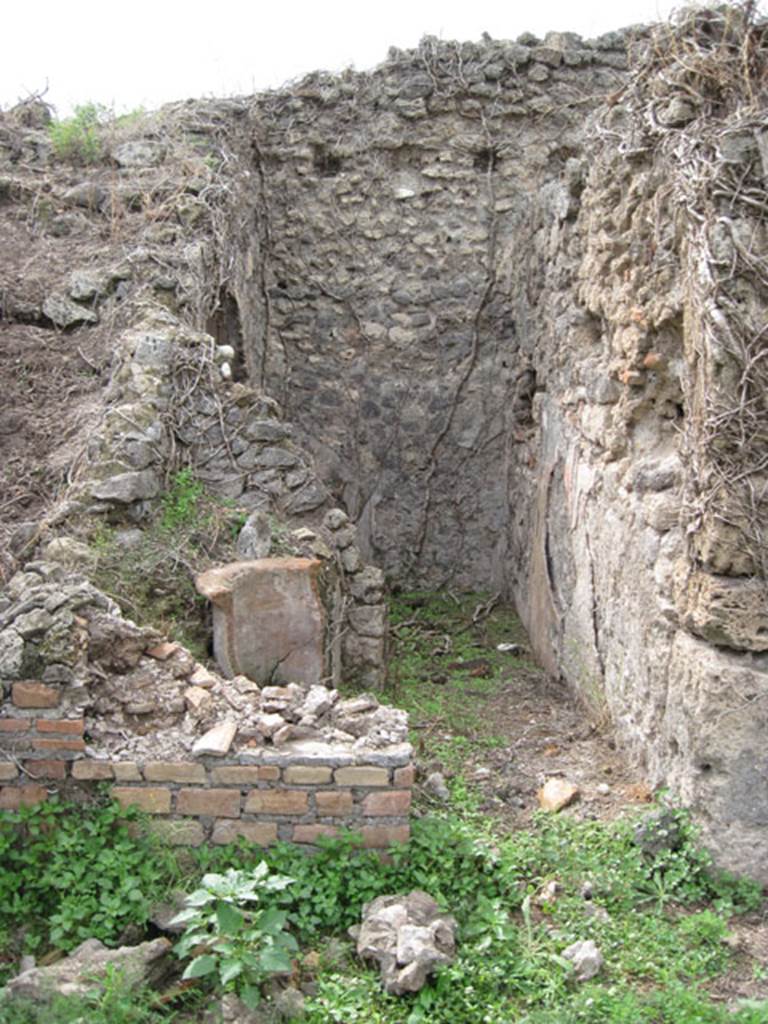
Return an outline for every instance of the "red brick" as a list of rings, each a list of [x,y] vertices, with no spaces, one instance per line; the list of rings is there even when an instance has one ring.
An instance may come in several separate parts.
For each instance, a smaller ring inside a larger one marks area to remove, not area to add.
[[[338,830],[334,827],[320,824],[314,825],[296,825],[293,830],[292,841],[295,843],[314,844],[320,836],[337,836]]]
[[[231,818],[237,818],[240,814],[240,790],[226,789],[201,789],[183,789],[178,792],[176,800],[176,811],[181,814],[198,815]]]
[[[32,784],[19,787],[7,786],[0,788],[0,810],[15,810],[22,806],[30,805],[44,801],[47,797],[47,792],[44,786]]]
[[[409,812],[411,804],[411,790],[391,791],[367,794],[363,801],[362,810],[365,816],[402,816]]]
[[[44,738],[40,739],[34,739],[32,745],[35,750],[48,751],[67,751],[82,752],[86,749],[84,740],[80,738],[74,739],[63,738],[63,739]]]
[[[54,708],[58,706],[60,701],[60,692],[58,688],[38,682],[27,681],[14,683],[12,689],[12,700],[14,705],[21,708]]]
[[[214,825],[211,842],[215,844],[225,844],[233,842],[241,837],[252,843],[262,846],[269,845],[277,840],[277,824],[273,822],[216,821]]]
[[[245,813],[268,813],[282,815],[294,815],[307,813],[308,807],[308,791],[296,790],[252,790],[247,797],[245,808]]]
[[[44,760],[29,760],[25,761],[24,766],[25,771],[33,778],[38,778],[62,780],[66,778],[67,770],[67,762],[59,760]]]
[[[5,782],[11,781],[17,778],[18,774],[18,770],[15,764],[10,762],[0,762],[0,781]]]
[[[112,780],[114,777],[114,772],[112,766],[109,762],[103,761],[86,759],[72,762],[72,778],[79,780]]]
[[[170,814],[171,802],[171,793],[169,789],[161,787],[112,787],[111,796],[124,807],[135,805],[145,812],[152,814]]]
[[[315,794],[316,807],[318,815],[325,816],[348,815],[354,810],[354,804],[352,794],[350,790],[334,790],[332,791],[320,791]]]
[[[205,768],[200,764],[180,761],[168,762],[153,761],[144,764],[144,777],[147,781],[158,782],[198,783],[204,784],[206,780]]]
[[[406,824],[397,826],[366,826],[361,829],[365,848],[385,848],[394,843],[407,843],[410,833],[410,826]]]
[[[280,768],[276,766],[221,766],[212,769],[212,780],[217,784],[248,785],[261,781],[277,781],[280,777]]]
[[[45,719],[37,718],[36,723],[37,731],[43,733],[50,733],[66,735],[82,735],[84,731],[84,721],[82,718],[78,719]]]
[[[29,731],[31,720],[27,719],[4,718],[0,718],[0,733],[21,733]]]
[[[393,777],[394,785],[400,788],[409,788],[413,786],[415,778],[415,769],[414,765],[408,765],[394,771]]]
[[[149,656],[160,661],[166,661],[179,650],[179,644],[172,642],[166,641],[147,649],[145,653]]]

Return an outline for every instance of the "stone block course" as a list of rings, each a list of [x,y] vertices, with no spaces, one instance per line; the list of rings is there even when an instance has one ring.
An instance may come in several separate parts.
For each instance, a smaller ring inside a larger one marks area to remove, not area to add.
[[[297,766],[290,766],[284,769],[283,777],[286,784],[314,785],[327,784],[331,782],[332,776],[332,771],[330,767],[320,766],[307,766],[299,765]]]
[[[338,785],[347,786],[383,787],[389,785],[389,771],[385,768],[369,766],[352,766],[335,769],[334,777],[335,781]]]
[[[400,790],[374,793],[370,793],[364,798],[362,806],[363,814],[367,816],[381,816],[396,817],[409,813],[411,804],[411,790]]]
[[[301,790],[252,790],[246,799],[245,812],[258,814],[265,813],[280,815],[302,815],[308,811],[308,792]]]
[[[338,834],[338,828],[322,824],[316,825],[298,825],[294,826],[292,836],[292,841],[301,844],[314,844],[320,836],[334,836]]]
[[[232,818],[240,817],[240,790],[228,789],[181,789],[176,796],[176,809],[178,813],[182,814]]]
[[[72,778],[85,781],[96,780],[112,780],[115,776],[115,772],[111,764],[105,761],[91,760],[77,760],[72,763]]]
[[[135,805],[148,814],[169,814],[171,809],[171,792],[168,788],[150,787],[145,788],[135,787],[112,787],[111,796],[124,807]]]
[[[48,795],[45,787],[37,784],[28,784],[23,786],[5,786],[0,789],[0,810],[16,810],[22,806],[29,806],[44,801]]]
[[[280,779],[280,768],[269,765],[237,766],[224,766],[212,768],[211,778],[214,783],[228,785],[250,785],[265,781],[276,781]]]
[[[206,773],[203,766],[195,763],[185,762],[166,762],[155,761],[144,764],[144,777],[147,781],[156,782],[197,783],[203,784],[206,782]]]
[[[62,780],[66,778],[67,774],[67,762],[60,760],[49,760],[42,759],[38,760],[28,760],[24,762],[24,769],[31,779],[45,779]]]
[[[351,790],[333,790],[329,791],[320,791],[315,794],[315,805],[319,816],[337,816],[352,815],[354,807],[353,796]]]

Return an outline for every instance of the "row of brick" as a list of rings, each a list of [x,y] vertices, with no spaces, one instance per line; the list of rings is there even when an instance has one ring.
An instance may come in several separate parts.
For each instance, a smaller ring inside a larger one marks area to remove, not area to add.
[[[170,783],[242,787],[265,783],[281,783],[294,786],[312,786],[332,785],[368,788],[396,787],[401,790],[413,786],[414,770],[412,765],[392,769],[371,765],[337,767],[318,765],[290,765],[283,767],[272,765],[218,765],[208,769],[201,763],[182,761],[151,761],[143,764],[92,759],[58,760],[31,759],[24,762],[24,767],[30,776],[57,781],[70,777],[79,781],[98,781]],[[0,782],[16,778],[17,771],[14,763],[0,762]],[[40,719],[44,732],[46,724],[57,724]],[[66,720],[78,724],[82,732],[82,720]],[[64,737],[69,741],[72,737],[73,729]]]
[[[351,789],[314,790],[281,788],[264,788],[242,791],[238,789],[149,787],[120,786],[112,788],[112,796],[124,806],[135,804],[147,813],[165,815],[173,813],[221,818],[236,818],[243,814],[301,817],[308,815],[320,817],[350,817],[357,814],[367,817],[394,817],[405,816],[409,813],[411,804],[411,790],[390,790],[379,792],[364,792],[357,801]]]
[[[36,752],[81,753],[85,750],[84,732],[85,724],[83,718],[50,718],[34,717],[12,718],[0,718],[0,736],[12,741],[15,746],[21,745],[28,750]]]
[[[327,824],[301,824],[238,820],[234,821],[224,820],[215,821],[209,831],[201,822],[194,819],[166,819],[153,822],[152,830],[171,845],[199,846],[206,841],[219,845],[230,843],[242,838],[261,846],[268,846],[280,840],[305,845],[314,845],[320,837],[338,835],[344,826],[331,826]],[[408,822],[399,824],[357,824],[353,827],[362,837],[363,845],[370,849],[384,849],[393,843],[407,843],[410,833]]]

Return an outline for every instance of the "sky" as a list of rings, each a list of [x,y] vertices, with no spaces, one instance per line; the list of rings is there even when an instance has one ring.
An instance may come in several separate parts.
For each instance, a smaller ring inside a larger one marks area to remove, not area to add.
[[[361,71],[384,61],[389,46],[414,47],[425,34],[445,39],[478,40],[484,31],[498,39],[514,39],[523,32],[574,31],[589,38],[623,26],[665,18],[681,4],[662,0],[541,0],[525,3],[515,0],[379,0],[288,0],[215,0],[197,4],[192,0],[133,0],[130,4],[102,0],[23,0],[5,5],[2,18],[2,53],[0,57],[0,110],[29,95],[42,92],[62,118],[77,104],[97,101],[122,113],[142,106],[151,110],[168,101],[195,97],[237,95],[276,87],[316,69],[338,71],[351,66]]]

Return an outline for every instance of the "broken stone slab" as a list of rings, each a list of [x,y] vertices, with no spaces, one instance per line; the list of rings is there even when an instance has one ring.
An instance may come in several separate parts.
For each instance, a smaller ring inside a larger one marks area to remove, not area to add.
[[[215,756],[224,756],[228,753],[237,732],[237,726],[235,722],[227,721],[218,724],[208,731],[194,743],[192,750],[194,756],[210,755]]]
[[[83,995],[102,983],[115,971],[119,972],[126,987],[132,990],[143,986],[160,987],[173,976],[176,967],[170,956],[171,944],[168,939],[160,938],[138,945],[109,949],[97,939],[88,939],[75,949],[69,956],[55,964],[45,967],[35,967],[20,974],[6,985],[5,994],[12,999],[23,999],[40,1004],[50,1002],[55,995]]]
[[[313,683],[325,674],[325,614],[319,593],[318,582],[322,564],[319,560],[298,558],[273,558],[233,563],[201,574],[196,581],[198,590],[212,602],[214,615],[214,654],[224,676],[231,677],[240,673],[259,683],[282,682]]]
[[[419,991],[436,969],[452,962],[455,957],[456,922],[453,917],[442,912],[434,899],[422,891],[415,890],[406,896],[381,896],[364,906],[362,922],[357,933],[357,952],[361,958],[375,961],[379,964],[383,986],[388,993],[396,995]]]

